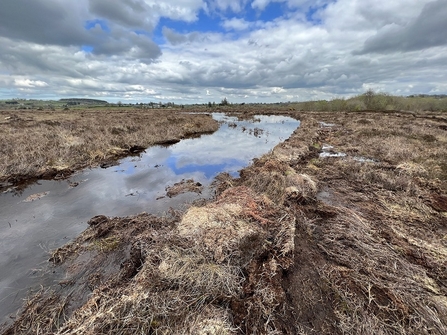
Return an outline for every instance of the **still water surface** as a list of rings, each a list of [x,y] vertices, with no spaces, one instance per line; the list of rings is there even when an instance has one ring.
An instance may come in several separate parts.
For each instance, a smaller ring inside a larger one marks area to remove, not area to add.
[[[254,157],[258,157],[272,149],[275,145],[289,137],[299,125],[299,121],[283,116],[257,116],[255,121],[239,121],[235,118],[216,113],[212,116],[222,123],[218,131],[210,135],[204,135],[199,138],[188,139],[168,147],[157,146],[149,148],[138,157],[130,157],[122,160],[118,165],[103,169],[99,168],[84,170],[64,181],[40,181],[30,186],[20,194],[9,193],[0,194],[0,324],[8,320],[10,315],[20,307],[30,287],[35,287],[43,282],[48,264],[49,252],[73,239],[87,227],[87,222],[91,217],[101,214],[108,216],[124,216],[146,212],[161,214],[171,208],[181,208],[185,204],[201,198],[210,198],[212,192],[208,187],[218,173],[225,172],[237,176],[239,170],[248,165]],[[185,193],[173,198],[164,197],[166,187],[182,180],[192,178],[205,186],[203,194]]]

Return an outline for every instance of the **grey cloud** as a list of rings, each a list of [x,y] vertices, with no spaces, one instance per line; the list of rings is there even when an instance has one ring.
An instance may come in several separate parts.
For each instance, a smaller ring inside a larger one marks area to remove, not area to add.
[[[436,46],[447,45],[447,0],[438,0],[426,4],[418,17],[413,21],[404,26],[400,26],[395,24],[386,26],[374,36],[365,41],[363,49],[354,53],[355,54],[378,53],[386,53],[400,51],[406,52],[411,51],[420,50]]]
[[[126,26],[133,27],[145,27],[151,30],[154,29],[152,25],[147,26],[148,24],[145,18],[145,7],[143,2],[139,0],[128,0],[115,2],[99,0],[89,0],[89,7],[91,12],[101,17]]]
[[[40,56],[41,48],[39,51],[28,49],[18,41],[24,41],[44,45],[75,46],[79,49],[83,45],[92,45],[94,55],[99,56],[124,55],[138,59],[146,63],[151,62],[161,55],[161,50],[150,38],[130,32],[115,23],[125,23],[137,25],[143,25],[142,13],[143,5],[140,0],[126,0],[118,4],[101,1],[91,0],[91,5],[99,7],[98,11],[105,11],[109,18],[116,19],[110,23],[112,32],[103,31],[98,25],[87,31],[83,26],[88,17],[80,18],[75,5],[58,0],[3,0],[0,12],[0,35],[14,42],[3,45],[0,57],[9,68],[19,72],[27,68],[38,68],[42,71],[53,71],[58,72],[59,64],[49,62]],[[68,71],[67,75],[78,77],[79,74]],[[130,11],[135,11],[137,15],[133,15]],[[124,6],[124,12],[120,6]]]
[[[182,34],[178,33],[171,29],[164,26],[162,29],[163,36],[173,45],[179,45],[183,43],[196,41],[198,39],[199,35],[197,32],[193,32],[188,34]]]
[[[31,42],[43,44],[66,45],[76,45],[89,44],[92,39],[83,27],[83,23],[70,8],[72,5],[63,1],[37,0],[30,1],[26,0],[2,0],[0,11],[0,36]]]
[[[141,63],[142,62],[147,64],[151,63],[157,58],[161,55],[161,51],[157,44],[153,42],[148,40],[143,43],[140,43],[138,48],[133,52],[129,55],[133,58],[139,59]]]
[[[181,44],[187,41],[187,37],[184,35],[177,33],[173,30],[166,27],[163,27],[162,30],[163,35],[172,45],[176,45]]]
[[[60,47],[47,48],[45,49],[40,48],[37,50],[28,44],[17,45],[15,41],[8,39],[0,38],[0,42],[2,46],[2,51],[0,54],[0,61],[7,70],[17,75],[24,75],[31,73],[54,74],[68,76],[76,78],[81,77],[84,75],[77,70],[77,59],[73,56],[67,56],[60,60],[59,56],[62,51]]]
[[[10,68],[22,61],[22,68],[30,66],[41,66],[42,70],[49,69],[44,60],[38,59],[34,60],[25,53],[19,41],[29,42],[44,45],[75,46],[80,50],[82,45],[93,46],[95,55],[124,55],[142,60],[147,63],[160,56],[161,52],[160,48],[148,37],[137,35],[122,27],[130,26],[148,30],[153,28],[148,22],[144,10],[145,3],[140,0],[125,0],[118,2],[110,2],[94,0],[90,0],[91,10],[101,18],[110,19],[111,32],[103,31],[98,25],[89,30],[84,27],[86,21],[93,18],[83,7],[83,1],[72,3],[61,0],[2,0],[0,11],[0,36],[13,40],[17,48],[2,47],[2,57]],[[50,65],[50,67],[57,67],[57,64]]]
[[[120,30],[117,30],[117,32],[110,35],[105,40],[94,47],[93,52],[96,55],[123,55],[138,59],[146,63],[151,62],[161,55],[161,50],[157,44],[153,42],[150,38],[144,35],[140,35],[135,33],[131,33]]]

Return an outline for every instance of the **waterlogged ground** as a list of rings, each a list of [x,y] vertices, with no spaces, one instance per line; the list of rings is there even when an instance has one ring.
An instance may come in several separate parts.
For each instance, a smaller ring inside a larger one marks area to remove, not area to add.
[[[126,217],[96,217],[89,228],[54,253],[53,258],[58,265],[49,268],[61,273],[58,284],[40,291],[6,331],[4,335],[25,334],[158,333],[181,334],[202,332],[260,334],[447,334],[447,132],[446,113],[363,112],[300,112],[295,114],[301,121],[300,128],[271,151],[240,171],[240,179],[218,178],[216,199],[204,205],[192,206],[181,215],[153,216],[145,213]],[[263,126],[249,124],[245,128],[229,119],[227,141],[222,153],[233,150],[229,138],[238,131],[265,141]],[[173,196],[185,185],[205,196],[206,187],[186,174],[176,176],[166,191]],[[26,204],[42,203],[52,196],[52,190],[23,195]],[[127,189],[123,197],[136,197],[145,189],[138,185],[138,189]],[[182,163],[176,158],[175,169],[200,164]],[[211,144],[204,136],[200,150]],[[192,192],[190,200],[201,198]],[[212,155],[207,155],[206,164],[212,161]],[[167,170],[173,169],[165,158]],[[162,189],[155,199],[165,194]]]
[[[0,323],[7,322],[9,318],[21,305],[30,287],[36,288],[40,283],[51,284],[52,278],[48,274],[48,252],[66,243],[75,237],[87,227],[87,222],[91,217],[101,214],[108,216],[123,216],[140,213],[144,211],[157,214],[162,214],[172,208],[181,208],[193,201],[213,196],[209,186],[215,176],[224,171],[236,176],[239,170],[248,165],[254,157],[258,157],[272,149],[278,143],[285,140],[299,126],[299,122],[292,118],[281,116],[258,116],[253,120],[240,121],[234,117],[228,117],[222,114],[216,114],[212,116],[222,123],[220,129],[212,134],[182,141],[169,147],[158,146],[149,148],[140,157],[132,157],[122,160],[119,165],[83,171],[67,180],[59,181],[41,181],[29,187],[22,192],[7,192],[0,195]],[[184,180],[192,179],[204,186],[202,193],[189,192],[173,197],[166,196],[166,188]]]

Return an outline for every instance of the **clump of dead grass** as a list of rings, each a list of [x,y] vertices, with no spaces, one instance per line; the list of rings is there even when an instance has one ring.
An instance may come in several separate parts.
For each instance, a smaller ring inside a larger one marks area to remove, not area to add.
[[[239,300],[243,291],[252,290],[253,294],[244,300],[248,310],[245,327],[259,327],[266,330],[275,326],[275,312],[284,299],[280,289],[271,284],[272,278],[289,265],[293,251],[294,221],[285,214],[279,217],[278,209],[268,199],[257,196],[247,187],[230,188],[222,194],[217,202],[203,207],[191,208],[177,226],[178,238],[169,239],[159,246],[152,244],[140,244],[143,265],[131,282],[114,294],[110,299],[101,291],[94,295],[85,306],[76,312],[74,317],[69,320],[61,334],[85,333],[87,329],[118,334],[131,330],[135,332],[156,332],[162,334],[204,334],[211,332],[218,334],[231,334],[236,330],[232,324],[232,311],[229,307],[232,300]],[[261,254],[269,258],[268,266],[259,271],[257,263]]]
[[[48,334],[57,331],[65,321],[65,311],[69,298],[62,298],[53,291],[42,287],[39,291],[25,300],[22,309],[22,314],[26,314],[27,318],[21,318],[4,332],[3,335],[24,334]]]
[[[414,263],[408,258],[402,255],[402,250],[394,249],[391,245],[384,243],[369,221],[350,209],[339,207],[335,218],[327,220],[323,225],[322,239],[319,246],[326,255],[335,261],[337,265],[328,264],[321,269],[321,274],[327,281],[336,294],[336,302],[335,311],[339,320],[339,328],[343,333],[370,332],[385,334],[401,334],[412,333],[429,334],[433,333],[440,334],[447,332],[447,323],[439,317],[438,311],[446,311],[446,299],[438,299],[439,295],[444,296],[440,287],[427,273],[424,268]],[[428,252],[435,246],[419,245],[420,251]],[[402,229],[397,223],[392,229]],[[408,231],[402,236],[409,236]]]
[[[419,164],[412,162],[405,162],[396,166],[396,169],[401,173],[406,174],[411,176],[422,177],[427,177],[428,175],[428,171],[420,164]]]
[[[225,172],[224,172],[217,175],[211,185],[211,187],[215,190],[215,194],[218,195],[222,194],[225,190],[231,187],[235,186],[234,179],[229,173]]]
[[[317,192],[317,185],[308,174],[299,174],[286,163],[278,160],[269,156],[265,156],[256,162],[253,166],[249,167],[242,171],[241,175],[243,182],[257,192],[265,194],[270,199],[277,203],[281,203],[287,200],[292,200],[300,203],[304,203],[313,201]]]

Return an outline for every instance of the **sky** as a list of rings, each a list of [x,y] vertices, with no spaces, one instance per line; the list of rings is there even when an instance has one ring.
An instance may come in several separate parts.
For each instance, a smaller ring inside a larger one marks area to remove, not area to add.
[[[181,0],[75,0],[0,0],[0,99],[55,99],[72,97],[101,99],[111,102],[172,102],[185,104],[219,102],[225,98],[231,103],[261,103],[329,99],[355,96],[371,89],[396,95],[425,94],[447,94],[447,0]]]

